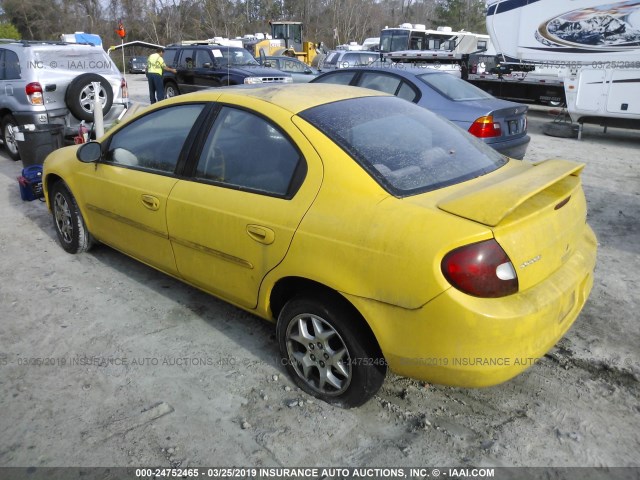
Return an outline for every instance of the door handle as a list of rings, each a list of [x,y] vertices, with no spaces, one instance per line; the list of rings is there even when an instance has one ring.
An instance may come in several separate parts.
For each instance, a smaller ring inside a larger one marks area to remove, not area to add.
[[[141,197],[142,202],[145,207],[151,210],[156,211],[159,209],[160,204],[159,200],[155,197],[151,195],[145,194],[144,193]]]
[[[247,225],[247,232],[250,237],[256,241],[268,245],[272,243],[275,239],[275,232],[269,228],[258,225],[253,225],[249,224],[251,225]]]

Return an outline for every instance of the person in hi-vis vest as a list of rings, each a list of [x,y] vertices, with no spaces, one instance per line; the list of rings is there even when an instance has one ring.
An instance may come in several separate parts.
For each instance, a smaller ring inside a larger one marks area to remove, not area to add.
[[[147,62],[147,76],[149,88],[150,102],[151,104],[164,99],[164,89],[162,75],[163,69],[177,74],[177,70],[166,65],[163,58],[164,48],[158,48],[157,51],[149,56]]]

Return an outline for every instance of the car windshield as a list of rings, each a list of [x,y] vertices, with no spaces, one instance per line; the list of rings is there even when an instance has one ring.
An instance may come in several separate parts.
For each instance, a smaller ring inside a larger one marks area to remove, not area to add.
[[[212,50],[212,54],[218,63],[223,66],[235,66],[258,65],[258,63],[252,55],[247,50],[239,48],[217,48]]]
[[[362,166],[388,192],[399,197],[417,194],[456,184],[491,172],[505,164],[507,159],[466,132],[440,117],[407,101],[394,97],[376,97],[350,99],[318,106],[301,112],[300,116],[321,130]]]
[[[454,101],[462,101],[477,100],[493,98],[490,94],[467,82],[448,73],[427,73],[415,75],[416,77],[443,95]]]

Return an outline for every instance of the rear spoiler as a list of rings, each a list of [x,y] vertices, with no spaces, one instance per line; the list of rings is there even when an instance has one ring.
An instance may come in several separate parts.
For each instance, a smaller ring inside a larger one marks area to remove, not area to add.
[[[586,164],[558,159],[553,159],[531,164],[522,162],[521,166],[509,170],[505,178],[481,182],[466,190],[446,198],[438,203],[438,208],[458,216],[466,218],[491,227],[498,225],[504,218],[529,199],[554,184],[569,176],[579,176]]]

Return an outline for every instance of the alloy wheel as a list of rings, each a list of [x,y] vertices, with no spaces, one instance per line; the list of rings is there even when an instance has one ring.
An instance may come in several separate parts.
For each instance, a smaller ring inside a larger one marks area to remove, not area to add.
[[[352,378],[352,369],[350,355],[343,339],[332,325],[320,317],[312,314],[302,314],[293,318],[287,329],[286,336],[286,345],[289,361],[299,377],[312,389],[325,395],[336,396],[345,392],[349,386]]]
[[[57,192],[54,198],[54,215],[57,228],[62,238],[65,243],[72,243],[73,227],[71,211],[68,202],[62,193]]]

